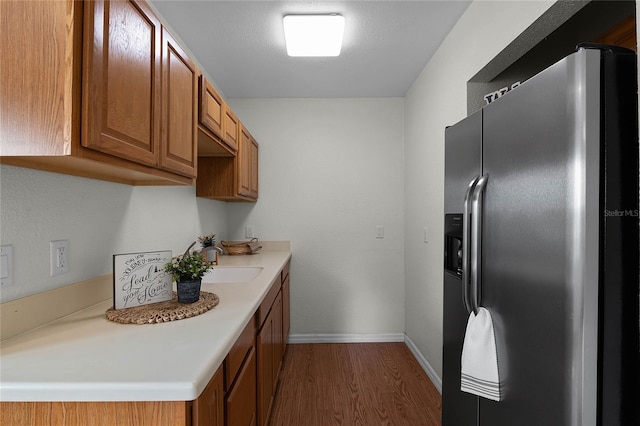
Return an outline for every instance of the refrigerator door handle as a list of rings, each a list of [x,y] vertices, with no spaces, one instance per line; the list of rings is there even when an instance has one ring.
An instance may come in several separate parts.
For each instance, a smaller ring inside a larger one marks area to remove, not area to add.
[[[472,195],[481,176],[476,176],[469,184],[464,199],[463,210],[462,254],[462,294],[463,304],[468,314],[472,312],[472,308],[469,290],[470,285],[469,281],[470,263],[470,249],[471,245],[470,238],[470,222],[471,206],[470,206]]]
[[[471,196],[471,221],[470,244],[470,257],[469,290],[469,300],[472,311],[477,314],[480,303],[481,275],[482,245],[482,221],[484,192],[489,176],[485,173],[477,182]]]

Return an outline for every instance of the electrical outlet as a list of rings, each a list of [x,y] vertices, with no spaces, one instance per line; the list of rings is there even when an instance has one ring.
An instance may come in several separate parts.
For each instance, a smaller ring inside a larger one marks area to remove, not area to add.
[[[246,225],[245,230],[245,237],[250,239],[255,237],[255,232],[254,225]]]
[[[54,276],[62,274],[69,272],[69,240],[57,240],[55,241],[50,241],[50,276]]]
[[[384,237],[384,226],[380,225],[377,225],[376,228],[376,238],[381,239],[385,238]]]
[[[2,245],[0,248],[0,285],[3,287],[7,287],[13,285],[13,249],[12,245]]]

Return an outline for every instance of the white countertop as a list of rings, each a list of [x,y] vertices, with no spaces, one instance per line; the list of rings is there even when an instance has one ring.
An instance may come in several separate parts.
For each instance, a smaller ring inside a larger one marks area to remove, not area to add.
[[[291,251],[263,251],[247,256],[221,256],[219,267],[232,266],[259,266],[265,268],[254,280],[244,283],[202,284],[202,290],[216,293],[220,299],[219,306],[198,316],[168,323],[140,325],[118,324],[105,319],[105,311],[112,306],[112,301],[108,300],[26,333],[4,340],[0,346],[0,401],[187,401],[196,399],[216,371],[265,296],[270,286],[290,257]]]

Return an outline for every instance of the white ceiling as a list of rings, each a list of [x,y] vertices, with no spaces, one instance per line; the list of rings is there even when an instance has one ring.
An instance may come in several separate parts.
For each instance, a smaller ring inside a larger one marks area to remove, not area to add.
[[[469,4],[471,0],[355,1],[325,1],[303,0],[288,1],[152,0],[153,4],[177,34],[187,45],[227,98],[320,97],[395,97],[404,95]],[[287,57],[282,26],[282,16],[299,13],[336,13],[344,15],[346,22],[342,54],[336,58],[295,58]]]

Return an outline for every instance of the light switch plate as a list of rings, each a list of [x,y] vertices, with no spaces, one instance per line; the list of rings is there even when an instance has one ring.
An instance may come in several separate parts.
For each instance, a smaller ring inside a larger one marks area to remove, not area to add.
[[[13,245],[2,245],[0,248],[0,285],[3,287],[7,287],[13,284]]]

